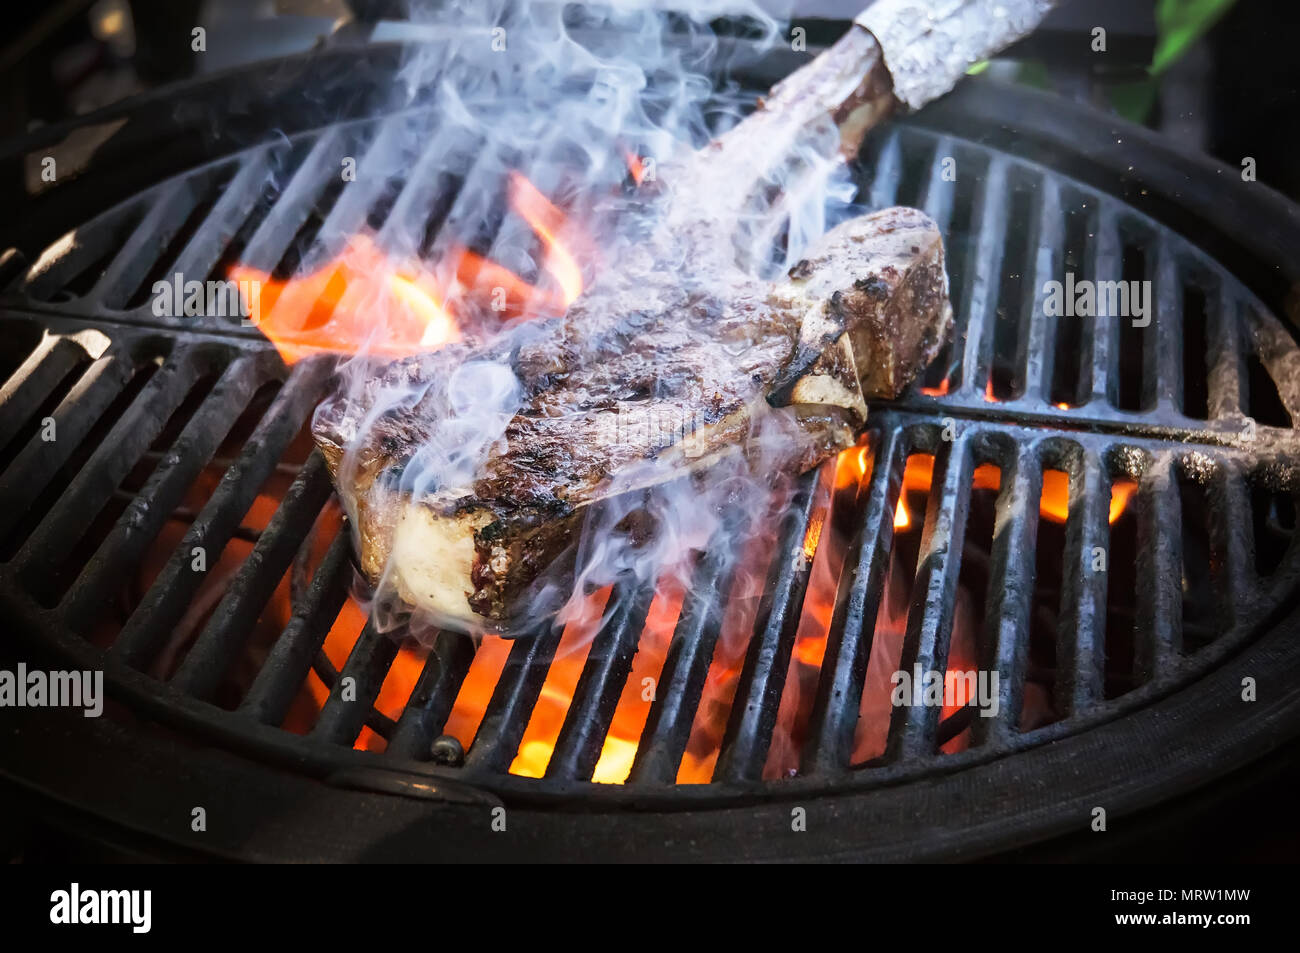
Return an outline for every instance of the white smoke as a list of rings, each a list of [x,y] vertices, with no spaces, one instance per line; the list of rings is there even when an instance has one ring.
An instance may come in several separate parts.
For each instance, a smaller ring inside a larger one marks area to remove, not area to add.
[[[751,55],[789,42],[781,24],[753,3],[697,3],[689,13],[667,12],[646,0],[590,6],[495,2],[432,3],[415,14],[436,39],[412,49],[395,84],[393,109],[432,113],[433,123],[412,123],[414,141],[384,140],[392,155],[381,166],[413,165],[433,185],[434,204],[451,202],[435,236],[420,218],[379,231],[384,250],[397,262],[420,256],[442,287],[456,284],[445,252],[466,246],[533,283],[548,281],[539,235],[505,207],[507,177],[517,170],[567,213],[595,253],[582,259],[584,284],[603,283],[646,310],[674,299],[674,282],[640,288],[625,263],[646,255],[647,236],[656,230],[656,202],[677,185],[670,180],[629,188],[628,158],[649,159],[666,179],[715,134],[738,120],[753,95],[726,78],[727,45],[713,35],[711,19],[743,13],[747,27],[743,43]],[[748,441],[704,470],[649,459],[622,468],[602,491],[603,502],[588,513],[569,562],[537,577],[526,596],[528,618],[572,614],[585,593],[631,576],[648,584],[668,573],[688,573],[690,554],[729,534],[727,518],[762,526],[754,515],[771,509],[788,492],[789,457],[799,449],[797,430],[785,413],[763,407],[749,423]],[[319,409],[349,450],[337,475],[342,488],[364,475],[367,434],[414,408],[433,421],[427,438],[398,472],[399,491],[416,499],[467,494],[526,398],[511,361],[545,334],[540,322],[504,322],[489,309],[451,297],[466,344],[448,346],[432,364],[419,357],[379,369],[366,353],[344,365],[340,396]],[[839,163],[827,158],[824,144],[815,143],[779,163],[770,190],[780,201],[745,211],[732,240],[710,253],[736,256],[721,266],[728,280],[751,280],[786,266],[841,213],[853,193]],[[697,247],[667,244],[659,236],[655,272],[691,278]],[[381,623],[407,620],[386,570],[376,595]],[[744,362],[745,341],[720,343],[719,360]],[[473,628],[479,620],[438,616],[435,624]],[[355,527],[359,502],[344,492]]]

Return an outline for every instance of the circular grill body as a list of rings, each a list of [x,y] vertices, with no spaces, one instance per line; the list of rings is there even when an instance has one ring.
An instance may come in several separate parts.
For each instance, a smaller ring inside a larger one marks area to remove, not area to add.
[[[1150,133],[1025,90],[973,82],[919,116],[876,132],[856,167],[864,205],[917,204],[945,233],[959,333],[940,366],[899,400],[872,409],[867,438],[874,462],[854,513],[838,595],[794,778],[762,779],[809,575],[792,559],[773,560],[711,784],[673,784],[711,654],[726,586],[706,553],[682,610],[627,784],[589,781],[643,625],[650,594],[629,592],[594,639],[544,779],[509,774],[560,635],[514,642],[462,767],[433,763],[430,755],[475,656],[468,639],[439,635],[400,716],[371,707],[400,648],[367,625],[337,672],[319,649],[345,599],[351,560],[345,533],[333,542],[237,699],[220,690],[331,494],[328,475],[300,438],[304,423],[329,386],[329,362],[310,359],[287,369],[256,331],[225,318],[155,318],[144,293],[158,274],[215,274],[235,257],[313,262],[313,238],[374,217],[377,229],[428,218],[436,197],[422,163],[395,181],[360,180],[323,201],[317,168],[347,142],[380,142],[393,118],[326,125],[216,159],[129,196],[45,247],[11,282],[3,300],[5,332],[25,345],[4,388],[1,591],[19,637],[12,657],[58,668],[103,669],[114,705],[104,720],[28,711],[4,743],[8,778],[63,810],[95,816],[177,850],[263,858],[621,858],[925,858],[978,856],[1086,828],[1097,805],[1117,819],[1204,785],[1279,748],[1300,729],[1294,530],[1300,353],[1281,315],[1293,289],[1300,214],[1281,198],[1217,165],[1179,155]],[[855,763],[854,735],[907,459],[933,455],[934,477],[899,664],[944,669],[977,465],[1000,470],[977,662],[1002,676],[1002,715],[974,721],[966,750],[944,753],[945,727],[935,709],[898,709],[880,755]],[[1030,731],[1018,723],[1031,659],[1032,602],[1041,525],[1035,510],[1046,469],[1063,473],[1068,484],[1054,661],[1058,717]],[[1047,319],[1040,289],[1072,268],[1081,279],[1150,279],[1156,308],[1149,328],[1135,337],[1121,319]],[[243,439],[120,631],[104,636],[96,624],[232,431]],[[213,559],[238,535],[245,513],[277,471],[285,478],[281,501],[215,605],[196,609],[195,544]],[[1107,667],[1107,585],[1116,572],[1131,573],[1137,597],[1122,679]],[[1132,564],[1095,570],[1096,553],[1110,553],[1110,485],[1134,483]],[[317,677],[331,692],[305,734],[282,728],[302,682]],[[792,554],[807,538],[814,476],[779,527],[778,554]],[[155,677],[169,634],[197,611],[203,629],[168,679]],[[1190,542],[1203,557],[1209,599],[1186,601]],[[194,803],[229,822],[193,836],[187,820]],[[363,730],[386,738],[383,753],[353,748]],[[518,839],[494,833],[492,809],[501,805]],[[1200,530],[1186,526],[1186,495],[1199,499]],[[282,191],[264,192],[269,167],[281,168]],[[807,831],[791,833],[793,808],[807,811]],[[40,441],[45,418],[56,420],[58,441]],[[359,702],[343,699],[340,676],[351,677]],[[1258,701],[1242,701],[1243,679],[1254,679]]]

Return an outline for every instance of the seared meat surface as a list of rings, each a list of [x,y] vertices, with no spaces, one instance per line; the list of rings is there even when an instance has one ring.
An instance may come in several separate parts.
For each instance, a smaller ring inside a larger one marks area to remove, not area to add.
[[[775,417],[789,440],[782,466],[804,471],[854,442],[866,419],[866,399],[895,396],[932,359],[952,328],[941,239],[934,224],[917,210],[894,208],[846,222],[828,233],[782,280],[769,283],[716,269],[664,271],[648,248],[643,261],[623,261],[561,317],[538,320],[487,346],[458,345],[393,363],[365,379],[359,390],[333,398],[318,409],[313,432],[359,531],[361,566],[374,585],[387,584],[402,602],[446,624],[513,626],[541,577],[559,572],[591,504],[700,471],[727,455],[745,453],[756,426]]]

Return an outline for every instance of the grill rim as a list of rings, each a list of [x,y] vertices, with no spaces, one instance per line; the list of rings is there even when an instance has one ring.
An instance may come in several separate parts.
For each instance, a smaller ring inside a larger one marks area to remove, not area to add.
[[[738,797],[741,804],[751,804],[753,798],[760,798],[764,801],[785,800],[796,797],[848,792],[850,797],[871,797],[870,791],[851,792],[844,786],[845,776],[821,776],[746,785],[734,792],[726,792],[726,786],[715,784],[698,786],[706,794],[708,807],[723,810],[728,802],[722,795]],[[498,786],[502,793],[526,803],[537,800],[536,795],[543,795],[542,800],[550,800],[551,796],[567,799],[580,792],[586,796],[586,805],[592,805],[607,802],[617,805],[620,800],[628,800],[628,807],[645,807],[645,789],[634,792],[616,785],[594,785],[585,781],[540,791],[532,779],[503,776],[497,780],[507,782]],[[1027,116],[1045,116],[1053,120],[1058,120],[1057,114],[1073,110],[1085,118],[1090,116],[1095,124],[1095,115],[1071,106],[1068,111],[1061,103],[1031,91],[999,85],[994,97],[983,97],[982,114],[987,114],[990,110],[988,99],[996,99],[994,105],[1002,111],[1004,123],[999,127],[1006,129],[1013,119],[1023,119]],[[1273,639],[1280,631],[1293,632],[1300,621],[1293,610],[1295,595],[1289,601],[1281,604],[1275,612],[1278,621],[1273,632],[1260,638],[1257,632],[1243,638],[1233,650],[1233,654],[1253,645],[1272,644]],[[1142,158],[1152,157],[1173,167],[1190,162],[1188,157],[1175,154],[1170,147],[1139,128],[1114,123],[1123,127],[1125,138],[1145,135],[1151,140],[1142,151]],[[1283,225],[1300,237],[1300,211],[1265,186],[1252,183],[1252,189],[1263,190],[1263,201],[1280,202],[1287,211],[1287,218]],[[973,84],[953,95],[952,100],[944,101],[948,112],[964,115],[962,99],[969,99],[991,84]],[[1300,699],[1292,697],[1274,720],[1273,724],[1284,723],[1286,730],[1294,733],[1297,709],[1300,705]],[[451,784],[465,776],[458,774],[446,777],[439,769],[422,762],[411,762],[420,768],[419,776],[426,779],[432,777]],[[681,804],[682,809],[693,810],[695,806],[685,794],[697,786],[669,786],[674,805]],[[950,767],[960,755],[946,757],[938,763],[944,775],[964,774],[968,770],[978,770],[985,765]],[[1183,689],[1174,692],[1161,701],[1166,702],[1221,672],[1226,665],[1213,670]],[[1248,216],[1232,216],[1239,229],[1246,229],[1238,235],[1238,240],[1254,236],[1257,232],[1246,228]],[[1074,722],[1071,737],[1079,737],[1106,726],[1086,727]],[[1259,195],[1252,195],[1249,201],[1221,203],[1236,210],[1246,205],[1257,205],[1261,200]],[[1210,161],[1197,160],[1193,163],[1202,166],[1202,175],[1207,170],[1221,172],[1224,167]],[[1039,733],[1035,733],[1035,747],[1059,748],[1064,746],[1064,739],[1051,746],[1044,746],[1039,743],[1048,739]],[[13,609],[32,622],[30,608],[15,605]],[[999,753],[992,762],[1004,761],[1007,753],[1024,754],[1023,751]],[[1113,717],[1106,724],[1116,724],[1126,721],[1126,717]],[[1206,776],[1202,783],[1225,772],[1225,768]],[[350,755],[358,754],[366,758],[375,757],[366,752],[353,752],[344,748]],[[1274,312],[1284,321],[1289,315],[1279,309]],[[817,790],[818,785],[825,785],[829,780],[832,790]],[[512,781],[525,782],[515,791]],[[1045,110],[1040,107],[1048,103],[1052,104],[1053,110]],[[1075,139],[1071,140],[1071,146],[1078,146],[1077,127]],[[1288,267],[1284,260],[1278,267],[1282,270]],[[1110,192],[1103,184],[1094,187]],[[1144,711],[1156,707],[1157,703],[1140,710]],[[1241,191],[1241,185],[1234,182],[1234,188]],[[1031,106],[1036,100],[1039,106],[1037,110]],[[1058,168],[1054,162],[1047,162],[1054,169]],[[612,794],[616,797],[602,797],[601,794]],[[1132,159],[1132,154],[1126,154],[1125,159]],[[1123,698],[1130,698],[1136,693],[1130,693]],[[870,772],[879,779],[879,772]],[[1126,197],[1120,196],[1125,201],[1131,201]],[[294,743],[301,739],[291,738]]]
[[[787,783],[789,790],[756,803],[681,805],[679,811],[639,802],[617,811],[590,800],[582,812],[544,810],[549,806],[518,797],[504,802],[434,777],[404,776],[399,771],[342,772],[314,787],[301,774],[289,778],[264,764],[231,760],[225,751],[120,730],[121,727],[103,718],[69,735],[59,730],[84,723],[78,713],[35,713],[24,709],[22,730],[0,734],[0,777],[63,806],[109,817],[123,828],[148,831],[182,848],[236,857],[284,858],[284,850],[297,848],[296,860],[436,858],[446,860],[518,859],[508,839],[491,832],[491,807],[509,804],[512,830],[529,830],[530,858],[620,860],[633,844],[642,860],[695,859],[773,860],[791,858],[877,861],[971,859],[1087,829],[1093,797],[1072,794],[1071,783],[1078,782],[1079,751],[1091,742],[1103,761],[1141,772],[1141,782],[1110,785],[1102,803],[1111,822],[1171,797],[1190,794],[1234,769],[1250,766],[1300,733],[1300,604],[1256,646],[1254,655],[1234,657],[1184,690],[1137,712],[1026,753],[1041,763],[1027,764],[1024,757],[1002,759],[915,785],[898,785],[809,803],[810,824],[800,839],[777,836],[789,829],[789,806],[817,792],[796,791],[797,779]],[[87,796],[89,791],[122,790],[144,763],[163,771],[178,752],[192,759],[192,776],[207,782],[220,777],[250,821],[267,804],[286,803],[286,786],[297,796],[309,790],[349,807],[336,816],[349,818],[322,833],[316,817],[308,819],[288,809],[277,816],[282,828],[268,842],[238,824],[189,837],[187,823],[159,831],[158,817],[177,810],[175,791],[115,799],[111,804]],[[1200,697],[1238,697],[1242,672],[1270,673],[1261,688],[1278,687],[1272,703],[1237,704],[1238,719],[1203,707]],[[76,759],[76,771],[52,770],[41,758],[39,777],[12,769],[42,745],[71,736],[86,760]],[[1136,741],[1182,740],[1193,748],[1192,755],[1180,759],[1176,751],[1159,763],[1158,774]],[[389,829],[400,815],[405,826],[377,844],[363,818],[381,817]],[[1014,804],[986,798],[997,783],[1019,782]],[[1179,706],[1193,705],[1191,720],[1184,719]],[[938,830],[929,822],[940,817],[946,825]],[[581,827],[581,845],[574,845],[575,829]],[[101,787],[116,775],[118,788]]]

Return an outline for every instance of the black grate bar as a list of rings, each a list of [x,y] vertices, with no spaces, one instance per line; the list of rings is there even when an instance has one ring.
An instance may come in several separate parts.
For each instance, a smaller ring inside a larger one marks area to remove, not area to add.
[[[397,655],[400,644],[394,633],[385,633],[378,630],[371,620],[363,627],[310,733],[312,737],[323,739],[335,744],[352,745],[366,724],[388,671]]]
[[[1114,343],[1116,338],[1116,320],[1108,312],[1104,301],[1098,301],[1096,315],[1091,321],[1091,333],[1083,335],[1084,347],[1084,361],[1091,378],[1091,399],[1095,401],[1113,401],[1115,396],[1111,391],[1118,387],[1116,370],[1117,356]],[[1122,246],[1118,215],[1112,203],[1103,199],[1095,217],[1095,231],[1086,253],[1087,275],[1093,282],[1116,281],[1122,279]]]
[[[936,139],[932,160],[929,167],[920,202],[922,208],[935,222],[941,234],[948,234],[956,197],[954,182],[944,179],[948,169],[947,160],[956,158],[956,147],[954,141],[945,135]]]
[[[55,440],[46,442],[40,432],[35,433],[0,477],[0,500],[5,501],[0,513],[0,538],[6,537],[27,514],[32,504],[82,443],[105,411],[122,392],[127,383],[137,371],[128,355],[111,351],[86,369],[52,414]]]
[[[516,639],[503,667],[487,709],[466,757],[465,767],[468,772],[499,773],[507,771],[514,758],[543,685],[563,632],[559,626]]]
[[[239,707],[240,712],[266,724],[277,725],[282,723],[347,597],[351,571],[351,535],[345,524],[334,538],[305,592],[295,605],[293,615],[273,646]]]
[[[1006,239],[1008,159],[994,154],[980,188],[975,215],[978,226],[977,245],[965,281],[966,288],[963,293],[965,324],[957,328],[956,341],[961,343],[963,348],[960,381],[960,389],[968,393],[982,393],[990,373],[992,339]]]
[[[1136,586],[1139,594],[1134,630],[1134,675],[1136,685],[1151,680],[1165,672],[1182,648],[1182,512],[1178,481],[1172,455],[1162,454],[1154,460],[1141,475],[1136,503]]]
[[[1036,236],[1036,255],[1028,293],[1023,295],[1024,307],[1029,311],[1024,316],[1021,327],[1028,327],[1027,344],[1022,344],[1025,372],[1025,397],[1050,403],[1054,368],[1057,322],[1063,320],[1085,320],[1078,318],[1060,318],[1047,316],[1045,285],[1050,281],[1063,281],[1065,227],[1059,183],[1055,177],[1045,176],[1040,181],[1040,205]]]
[[[263,484],[319,399],[331,362],[318,360],[300,362],[258,424],[235,463],[226,470],[219,484],[109,650],[131,665],[141,665],[166,639],[190,603],[204,576],[192,569],[193,550],[201,547],[212,559],[223,550]]]
[[[1062,567],[1062,599],[1057,649],[1057,708],[1063,718],[1082,712],[1104,697],[1104,649],[1107,573],[1093,570],[1095,554],[1108,552],[1110,485],[1105,465],[1094,448],[1080,448],[1075,445],[1063,464],[1069,475],[1069,495],[1065,545]]]
[[[120,585],[124,572],[132,571],[201,470],[208,462],[251,397],[258,383],[255,358],[246,358],[232,362],[138,493],[134,496],[65,598],[63,615],[75,624],[89,613],[104,605],[114,587]]]
[[[1210,419],[1238,418],[1247,407],[1246,396],[1247,374],[1241,336],[1243,315],[1241,299],[1220,280],[1215,282],[1211,288],[1205,289],[1205,307],[1210,317],[1211,353],[1207,356],[1208,376],[1208,406]]]
[[[605,621],[591,646],[545,772],[547,779],[590,780],[601,753],[603,743],[628,676],[650,605],[655,595],[655,584],[630,578],[615,585],[605,612]]]
[[[181,349],[171,355],[160,369],[151,377],[74,478],[57,503],[25,542],[15,560],[24,574],[51,575],[73,543],[81,538],[91,517],[99,512],[121,482],[159,434],[194,384],[197,356],[192,349]]]
[[[443,728],[454,705],[457,694],[472,663],[475,653],[474,643],[469,635],[441,630],[435,637],[425,664],[390,738],[386,750],[390,755],[429,761],[431,745],[436,736]]]
[[[24,290],[27,297],[39,301],[46,301],[61,293],[71,297],[75,287],[83,291],[82,280],[92,276],[93,270],[108,264],[144,214],[153,191],[146,191],[71,231],[47,248],[25,277]]]
[[[640,739],[628,783],[674,783],[686,747],[722,625],[723,609],[735,567],[734,539],[740,534],[734,534],[725,516],[724,523],[697,564],[667,651],[655,692],[655,697]]]
[[[385,119],[381,124],[379,131],[357,163],[355,179],[347,183],[326,215],[311,246],[303,254],[298,271],[310,272],[335,255],[346,240],[360,231],[371,207],[386,186],[390,176],[397,171],[395,163],[400,160],[397,152],[403,140],[403,131],[409,129],[410,118],[404,114]]]
[[[898,128],[890,128],[874,162],[874,173],[870,190],[870,206],[874,211],[894,205],[902,175],[902,150]]]
[[[1257,578],[1253,573],[1254,560],[1253,522],[1247,481],[1238,464],[1224,458],[1219,464],[1208,489],[1210,546],[1213,557],[1211,561],[1211,575],[1220,615],[1220,630],[1225,632],[1243,623],[1245,614],[1261,604],[1256,592]]]
[[[801,757],[800,774],[835,774],[846,770],[851,759],[854,734],[858,720],[865,675],[873,641],[875,621],[882,597],[893,544],[894,517],[907,455],[903,432],[886,421],[876,441],[861,528],[856,542],[845,561],[840,578],[840,593],[837,597],[808,728],[808,736]]]
[[[761,776],[778,712],[812,563],[804,551],[807,530],[817,495],[815,491],[820,472],[819,468],[803,475],[782,519],[778,542],[755,622],[754,633],[747,652],[714,774],[714,781],[758,780]]]
[[[462,246],[484,253],[498,231],[505,216],[507,207],[503,161],[519,161],[519,155],[503,157],[497,145],[485,143],[478,154],[470,158],[461,186],[441,222],[436,235],[426,235],[426,246],[420,250],[434,265],[455,260],[453,251]]]
[[[272,157],[286,148],[282,143],[261,148],[244,158],[239,169],[222,192],[203,222],[178,255],[172,269],[188,280],[206,280],[210,277],[225,278],[212,275],[230,241],[255,208],[262,188],[272,173]]]
[[[532,227],[519,216],[505,215],[492,236],[486,257],[529,279],[536,264],[545,261],[545,255],[538,252],[534,255],[538,241]],[[524,171],[527,180],[543,195],[553,195],[564,179],[565,169],[570,167],[573,157],[552,144],[538,146],[537,156]]]
[[[171,680],[172,686],[202,700],[211,697],[251,633],[258,617],[308,535],[315,520],[332,491],[327,466],[318,451],[313,451],[292,484],[249,555],[241,566],[203,631],[196,640]]]
[[[72,339],[47,335],[25,360],[8,378],[0,389],[0,450],[7,446],[21,429],[36,413],[58,386],[87,356],[84,350]]]
[[[186,176],[176,178],[159,186],[150,197],[151,206],[99,278],[87,299],[113,309],[121,309],[142,283],[175,234],[184,226],[187,218],[200,201],[204,177]]]
[[[1002,487],[996,500],[983,644],[985,655],[980,667],[998,673],[998,711],[996,717],[972,719],[972,743],[978,745],[989,741],[998,742],[1010,736],[1015,730],[1022,706],[1034,588],[1036,581],[1036,547],[1043,481],[1041,444],[1035,440],[1018,444],[1008,466],[1002,466]]]
[[[1247,308],[1244,326],[1250,340],[1250,356],[1253,367],[1248,377],[1249,404],[1251,414],[1260,425],[1294,431],[1300,424],[1300,374],[1296,373],[1292,359],[1296,356],[1297,344],[1292,334],[1261,301],[1255,300]]]
[[[943,444],[936,455],[934,478],[938,496],[932,493],[922,533],[912,599],[901,654],[900,669],[911,672],[919,664],[922,673],[945,673],[948,648],[947,637],[951,632],[972,482],[971,436],[960,432],[953,441]],[[938,707],[905,705],[896,707],[892,714],[886,756],[888,760],[909,759],[933,754],[937,747]]]
[[[300,229],[307,220],[317,199],[343,172],[341,160],[348,152],[345,127],[334,126],[320,136],[271,209],[253,234],[240,257],[244,264],[269,273],[277,266]]]
[[[1154,315],[1148,314],[1146,318],[1155,324],[1145,333],[1155,333],[1157,342],[1154,358],[1157,403],[1160,409],[1182,412],[1184,404],[1183,351],[1186,343],[1183,331],[1184,292],[1181,271],[1172,239],[1162,231],[1157,245],[1154,268]]]
[[[445,194],[440,190],[448,184],[444,179],[450,175],[464,175],[473,159],[464,149],[469,130],[455,122],[446,122],[439,127],[420,156],[398,195],[378,233],[377,240],[384,249],[397,248],[412,255],[418,251],[430,211]]]

